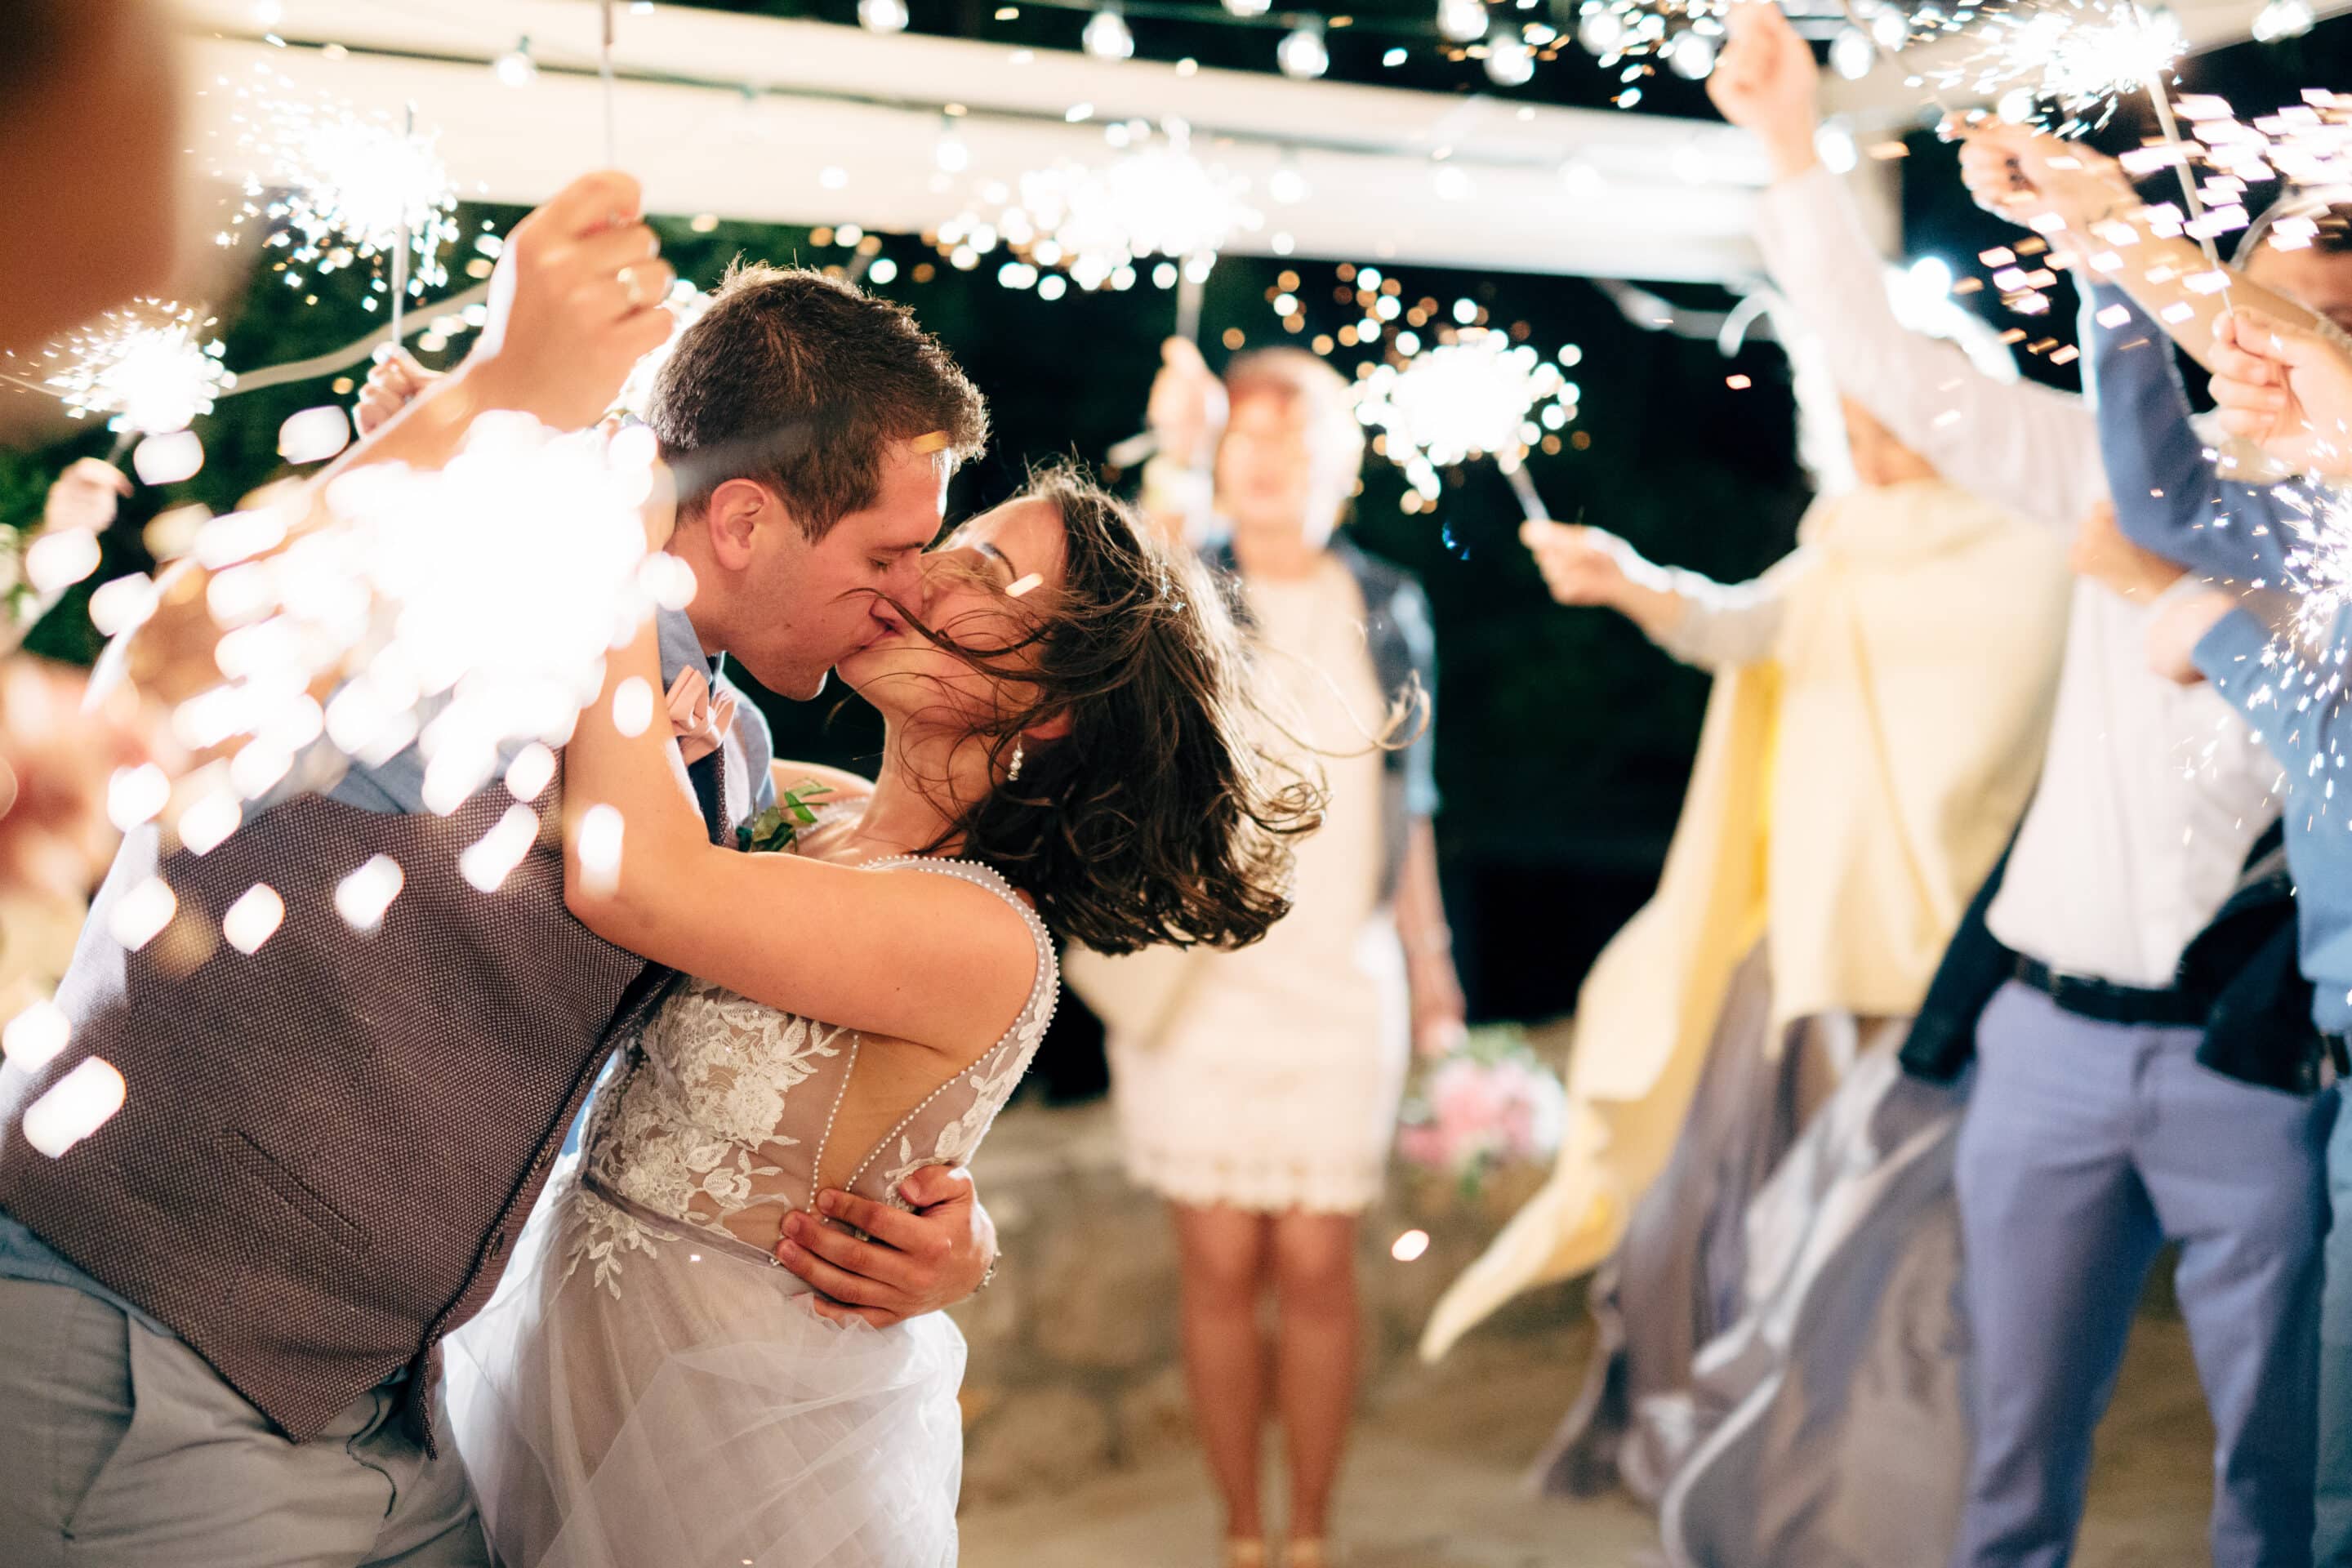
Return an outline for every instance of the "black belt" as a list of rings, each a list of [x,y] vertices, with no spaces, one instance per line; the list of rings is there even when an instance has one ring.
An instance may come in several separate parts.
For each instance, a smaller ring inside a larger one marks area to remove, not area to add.
[[[2062,1010],[2097,1021],[2126,1026],[2203,1026],[2211,1005],[2210,1000],[2177,988],[2151,989],[2118,984],[2088,976],[2059,973],[2021,953],[2016,958],[2015,977],[2049,996]]]

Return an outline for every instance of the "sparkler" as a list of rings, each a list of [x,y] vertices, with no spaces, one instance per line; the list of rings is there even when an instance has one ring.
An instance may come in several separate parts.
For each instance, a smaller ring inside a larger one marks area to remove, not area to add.
[[[1107,140],[1123,154],[1103,167],[1066,160],[1021,176],[1016,193],[999,185],[983,190],[985,200],[940,227],[937,245],[960,268],[970,268],[1003,245],[1030,270],[1014,275],[1037,285],[1036,268],[1058,268],[1082,289],[1133,287],[1137,264],[1158,255],[1181,265],[1182,277],[1203,282],[1217,255],[1237,234],[1260,227],[1263,216],[1248,203],[1249,182],[1192,154],[1187,124],[1171,119],[1157,132],[1145,121],[1128,121],[1106,128]]]
[[[68,417],[106,416],[109,427],[123,435],[156,435],[180,431],[214,408],[215,398],[235,385],[236,377],[223,363],[224,344],[208,334],[217,322],[194,307],[151,298],[106,313],[42,353],[43,360],[57,362],[42,386],[64,404]]]
[[[205,524],[194,552],[214,570],[206,606],[226,631],[215,655],[225,681],[179,704],[173,729],[193,746],[235,746],[229,776],[235,794],[249,800],[274,787],[321,738],[344,755],[377,764],[415,742],[425,760],[424,796],[436,810],[452,810],[496,775],[501,746],[524,738],[560,745],[602,684],[604,655],[658,606],[681,607],[692,593],[691,574],[670,556],[648,554],[638,511],[653,482],[653,441],[644,430],[556,437],[524,416],[492,414],[478,417],[459,455],[437,473],[384,465],[359,468],[330,484],[323,497],[333,521],[287,541],[293,518],[269,511],[231,514]],[[470,859],[468,875],[494,885],[510,861],[509,829]],[[308,693],[320,679],[342,684],[323,710]]]
[[[1524,458],[1548,428],[1557,429],[1574,417],[1580,393],[1558,364],[1540,356],[1531,345],[1512,343],[1507,334],[1474,326],[1401,362],[1379,365],[1359,383],[1358,418],[1381,437],[1381,447],[1426,501],[1440,496],[1439,470],[1483,456],[1495,458],[1531,520],[1549,516],[1524,468]]]
[[[299,267],[326,274],[362,262],[389,262],[392,319],[396,334],[410,289],[446,283],[441,247],[457,239],[454,186],[431,136],[416,132],[414,105],[407,105],[398,124],[383,113],[362,114],[337,100],[290,96],[291,82],[265,75],[257,87],[236,89],[243,104],[231,119],[239,128],[234,156],[245,200],[219,241],[234,244],[236,228],[266,226],[268,247],[284,249],[290,279],[299,279]]]
[[[1987,15],[1969,36],[1976,48],[1951,63],[1907,78],[1909,84],[2003,100],[2009,118],[2032,119],[2031,105],[2042,100],[2053,104],[2061,119],[2043,127],[2063,137],[2075,137],[2105,127],[2124,98],[2147,88],[2160,100],[2160,87],[2188,46],[2177,21],[2167,13],[2148,17],[2128,0],[2044,0]],[[1914,26],[1927,13],[1915,14]]]

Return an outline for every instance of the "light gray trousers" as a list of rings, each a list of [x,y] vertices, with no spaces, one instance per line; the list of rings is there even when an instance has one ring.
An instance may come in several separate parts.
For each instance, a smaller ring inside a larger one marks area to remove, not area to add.
[[[445,1418],[436,1417],[437,1458],[405,1435],[397,1390],[372,1392],[352,1403],[314,1440],[291,1444],[184,1342],[151,1332],[83,1290],[0,1278],[0,1564],[30,1568],[487,1568],[490,1556]]]

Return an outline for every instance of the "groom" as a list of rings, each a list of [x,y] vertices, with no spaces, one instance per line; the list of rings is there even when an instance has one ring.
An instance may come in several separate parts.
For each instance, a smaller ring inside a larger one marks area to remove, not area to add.
[[[418,763],[407,754],[255,812],[239,833],[201,857],[135,829],[104,884],[58,997],[73,1035],[55,1061],[0,1068],[0,1563],[119,1565],[485,1564],[488,1554],[436,1399],[440,1342],[488,1301],[572,1121],[616,1040],[656,1002],[668,975],[593,938],[566,914],[552,830],[489,892],[460,877],[457,858],[529,793],[497,782],[446,816],[424,810]],[[726,651],[785,696],[814,697],[830,665],[877,633],[868,589],[909,595],[954,464],[980,449],[986,420],[977,391],[904,310],[810,274],[752,269],[732,279],[666,367],[649,420],[681,482],[678,553],[700,584],[691,613],[662,623],[666,676]],[[566,428],[593,422],[668,323],[658,305],[669,279],[625,175],[580,180],[516,228],[478,352],[362,447],[353,461],[445,461],[476,412],[511,407]],[[928,1171],[906,1186],[911,1215],[843,1197],[833,1212],[874,1239],[801,1225],[778,1258],[853,1315],[878,1323],[940,1308],[977,1288],[994,1235],[961,1173]],[[129,1088],[122,1110],[55,1160],[30,1147],[16,1119],[58,1078],[94,1056],[118,1067]],[[689,771],[716,840],[772,798],[765,733],[748,706],[724,745]],[[364,933],[337,912],[343,879],[381,854],[402,867],[402,890]],[[262,882],[283,900],[283,923],[249,955],[216,942],[225,909]],[[176,913],[159,934],[128,919],[162,880]],[[556,790],[528,801],[551,829]]]

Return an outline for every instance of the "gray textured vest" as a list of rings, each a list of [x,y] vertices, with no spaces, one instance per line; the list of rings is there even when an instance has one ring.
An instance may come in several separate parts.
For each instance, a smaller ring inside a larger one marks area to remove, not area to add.
[[[299,1442],[403,1365],[414,1367],[412,1419],[425,1430],[441,1340],[485,1304],[607,1049],[653,1005],[668,975],[593,935],[565,910],[551,789],[543,796],[541,840],[493,894],[462,879],[457,858],[513,802],[495,784],[449,816],[378,815],[307,795],[269,811],[205,856],[158,856],[152,827],[130,837],[100,891],[58,999],[74,1025],[70,1047],[38,1077],[0,1076],[0,1205],[99,1280],[171,1327],[274,1423]],[[47,1159],[14,1133],[17,1116],[41,1089],[91,1054],[115,1064],[128,1083],[124,1109],[58,1160]],[[401,864],[406,883],[373,933],[354,933],[333,906],[338,882],[377,853]],[[160,868],[187,925],[128,953],[108,928],[125,893]],[[222,913],[257,881],[283,898],[283,924],[249,957],[216,940]],[[723,809],[717,754],[695,769],[707,816]]]

